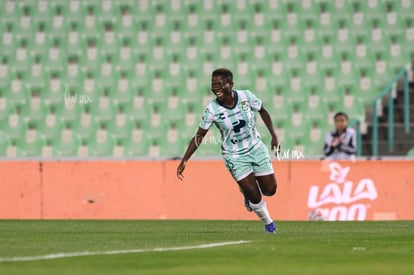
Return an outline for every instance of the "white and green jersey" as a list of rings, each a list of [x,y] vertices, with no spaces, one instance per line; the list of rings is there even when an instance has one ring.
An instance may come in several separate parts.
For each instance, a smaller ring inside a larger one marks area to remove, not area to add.
[[[221,105],[216,99],[210,102],[205,110],[200,124],[200,128],[208,130],[214,123],[221,132],[221,149],[223,155],[229,154],[236,155],[241,155],[249,151],[253,147],[259,143],[261,138],[259,133],[255,127],[255,111],[259,111],[262,106],[262,101],[256,97],[253,93],[247,90],[233,90],[235,97],[235,103],[232,108]]]

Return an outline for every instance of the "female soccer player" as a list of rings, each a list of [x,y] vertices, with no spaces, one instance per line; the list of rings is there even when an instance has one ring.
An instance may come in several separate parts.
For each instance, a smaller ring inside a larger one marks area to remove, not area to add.
[[[231,71],[225,68],[218,68],[212,74],[211,90],[217,98],[210,102],[203,114],[202,119],[197,132],[190,142],[184,155],[177,169],[177,177],[182,181],[185,167],[187,162],[198,147],[212,124],[216,125],[221,133],[221,149],[226,167],[245,195],[246,205],[249,211],[253,211],[264,222],[266,232],[276,233],[276,225],[270,216],[265,202],[261,195],[271,196],[275,194],[277,185],[271,161],[266,147],[261,140],[260,135],[255,127],[255,110],[259,113],[271,135],[271,149],[277,149],[278,140],[273,128],[271,118],[268,112],[263,106],[262,101],[248,90],[233,90],[233,75]]]

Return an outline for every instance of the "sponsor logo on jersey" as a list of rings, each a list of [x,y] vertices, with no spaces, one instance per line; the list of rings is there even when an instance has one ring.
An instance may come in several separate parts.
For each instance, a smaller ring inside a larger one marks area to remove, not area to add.
[[[248,101],[242,101],[241,103],[241,107],[243,111],[249,111],[249,106],[247,102]]]

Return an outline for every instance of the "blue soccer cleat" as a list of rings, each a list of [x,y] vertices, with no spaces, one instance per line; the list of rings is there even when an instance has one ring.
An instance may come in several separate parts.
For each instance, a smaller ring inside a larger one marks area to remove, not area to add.
[[[277,230],[275,222],[272,222],[270,223],[266,225],[265,224],[265,229],[266,233],[272,233],[272,234],[276,233]]]

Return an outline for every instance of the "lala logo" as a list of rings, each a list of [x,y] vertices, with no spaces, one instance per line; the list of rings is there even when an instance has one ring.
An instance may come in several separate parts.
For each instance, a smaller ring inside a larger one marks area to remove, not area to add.
[[[350,171],[350,167],[341,167],[341,165],[335,162],[331,162],[329,165],[330,170],[329,183],[322,188],[316,185],[310,187],[307,204],[309,208],[314,209],[318,208],[322,212],[325,219],[330,220],[365,220],[366,218],[367,208],[370,206],[365,203],[362,203],[361,200],[369,200],[374,201],[378,196],[374,182],[368,178],[362,179],[355,185],[352,181],[347,180],[347,176]],[[337,206],[328,207],[329,204],[333,204]]]

